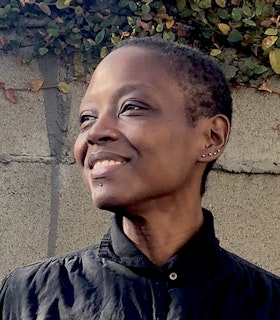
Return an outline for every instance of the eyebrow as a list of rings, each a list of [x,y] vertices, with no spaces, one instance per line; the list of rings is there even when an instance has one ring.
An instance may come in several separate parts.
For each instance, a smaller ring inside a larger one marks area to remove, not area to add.
[[[113,95],[113,99],[116,100],[120,99],[121,97],[139,89],[143,88],[149,88],[147,89],[151,90],[155,89],[153,87],[148,85],[144,83],[131,83],[133,84],[128,84],[124,85],[116,90]],[[83,98],[82,101],[80,102],[83,102]],[[82,103],[80,106],[81,107]]]
[[[143,83],[136,83],[134,84],[128,84],[123,86],[116,90],[115,94],[114,92],[114,97],[117,98],[121,97],[132,92],[142,88],[143,87],[147,88],[151,90],[152,88],[152,87]]]

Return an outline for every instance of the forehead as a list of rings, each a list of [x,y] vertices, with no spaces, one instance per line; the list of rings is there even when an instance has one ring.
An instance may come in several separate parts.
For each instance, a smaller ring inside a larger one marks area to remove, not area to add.
[[[148,90],[163,98],[168,94],[174,96],[181,96],[181,89],[176,78],[170,75],[170,70],[167,59],[162,57],[157,53],[151,50],[140,47],[123,47],[114,51],[104,58],[95,70],[83,100],[84,101],[93,97],[100,96],[103,98],[114,92],[120,91],[124,93],[127,90]]]
[[[135,84],[157,87],[159,89],[165,84],[172,86],[178,86],[178,84],[174,77],[170,77],[170,68],[165,58],[160,58],[158,54],[148,49],[137,47],[122,47],[112,52],[99,64],[94,73],[90,82],[88,90],[97,90],[100,88],[104,88],[112,83],[121,85],[126,83],[131,85]]]

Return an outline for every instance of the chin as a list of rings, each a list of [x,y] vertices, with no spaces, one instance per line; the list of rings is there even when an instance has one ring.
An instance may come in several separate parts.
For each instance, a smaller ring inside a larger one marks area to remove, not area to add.
[[[94,193],[94,195],[92,192],[92,199],[94,206],[98,208],[99,209],[109,211],[115,213],[122,211],[125,206],[125,201],[122,201],[116,197],[110,195],[110,197],[107,193],[103,195]]]

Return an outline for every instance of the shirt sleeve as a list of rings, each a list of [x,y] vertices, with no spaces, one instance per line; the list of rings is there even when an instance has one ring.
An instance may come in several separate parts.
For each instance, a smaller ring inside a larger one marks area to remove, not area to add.
[[[4,278],[0,286],[0,320],[8,320],[13,319],[13,316],[10,311],[12,310],[12,305],[10,296],[9,291],[9,282],[11,274],[10,276],[10,274]]]

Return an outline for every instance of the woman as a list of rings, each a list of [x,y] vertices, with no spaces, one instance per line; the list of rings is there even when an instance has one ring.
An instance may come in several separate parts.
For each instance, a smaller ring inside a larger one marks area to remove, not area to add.
[[[3,282],[1,292],[2,319],[202,319],[245,319],[263,320],[280,319],[280,279],[228,252],[220,247],[214,233],[212,214],[200,206],[208,172],[227,144],[231,119],[231,96],[223,74],[212,61],[193,49],[154,38],[140,38],[123,42],[99,64],[94,73],[80,107],[80,131],[74,149],[75,159],[81,169],[84,181],[90,193],[95,207],[115,212],[115,218],[109,231],[99,245],[86,248],[77,252],[53,258],[13,271]]]

